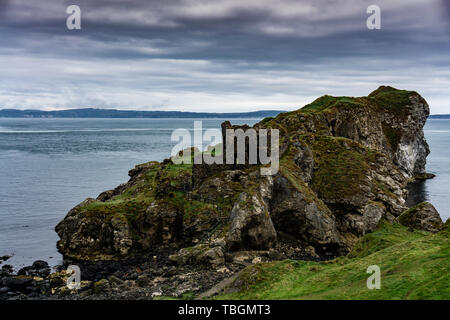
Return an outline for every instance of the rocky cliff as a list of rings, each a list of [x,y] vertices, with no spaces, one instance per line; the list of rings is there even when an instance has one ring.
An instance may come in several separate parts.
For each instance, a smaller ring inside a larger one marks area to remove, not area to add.
[[[235,252],[246,250],[263,250],[274,256],[293,257],[328,258],[346,253],[359,237],[374,230],[382,219],[392,221],[405,210],[406,184],[414,179],[426,177],[425,164],[429,149],[423,134],[423,127],[429,114],[428,103],[417,93],[382,86],[366,97],[341,97],[323,96],[301,109],[265,119],[254,126],[257,130],[271,128],[280,130],[280,170],[275,176],[260,176],[259,165],[240,166],[218,165],[177,165],[168,160],[143,164],[130,171],[130,181],[113,190],[102,193],[97,199],[88,199],[73,209],[55,228],[61,240],[56,245],[65,258],[79,260],[117,260],[139,255],[147,255],[162,248],[173,254],[170,260],[178,264],[203,263],[217,266]]]

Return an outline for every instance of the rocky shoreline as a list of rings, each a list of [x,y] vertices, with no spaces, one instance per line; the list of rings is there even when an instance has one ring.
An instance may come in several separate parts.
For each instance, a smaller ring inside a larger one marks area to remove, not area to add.
[[[223,290],[230,290],[231,282],[243,269],[255,264],[286,259],[296,260],[325,261],[349,253],[361,237],[374,231],[384,221],[403,224],[412,230],[439,231],[443,224],[434,207],[427,203],[407,209],[408,183],[432,177],[424,170],[429,149],[423,134],[423,127],[429,114],[428,103],[417,93],[382,86],[365,98],[323,96],[299,110],[264,119],[253,127],[258,133],[265,129],[278,129],[280,133],[280,169],[274,176],[260,175],[261,165],[236,164],[232,165],[175,164],[169,159],[140,165],[129,172],[130,180],[114,189],[102,193],[95,199],[87,199],[70,211],[55,228],[61,240],[56,245],[64,257],[64,263],[52,274],[45,261],[38,261],[14,274],[11,267],[4,263],[0,272],[0,299],[118,299],[207,298]],[[81,290],[70,290],[66,285],[68,275],[65,269],[72,264],[81,268]],[[222,124],[224,147],[226,144],[225,129],[248,129],[248,126],[233,126],[226,121]],[[205,153],[193,152],[193,156],[203,157]]]
[[[173,248],[167,247],[140,257],[119,261],[100,261],[87,263],[83,262],[66,260],[64,264],[54,267],[56,272],[52,272],[47,262],[40,260],[34,262],[31,266],[27,266],[14,273],[12,265],[4,264],[0,270],[0,299],[20,300],[27,299],[75,300],[96,299],[146,299],[173,298],[192,299],[201,294],[208,298],[207,292],[223,281],[236,275],[246,267],[258,263],[285,259],[319,261],[324,260],[315,254],[311,255],[312,248],[303,252],[297,247],[287,247],[264,251],[241,251],[234,254],[229,254],[215,264],[200,264],[180,265],[170,256],[178,252]],[[81,289],[77,290],[69,290],[66,283],[69,276],[66,270],[71,263],[75,263],[80,267],[82,276]]]

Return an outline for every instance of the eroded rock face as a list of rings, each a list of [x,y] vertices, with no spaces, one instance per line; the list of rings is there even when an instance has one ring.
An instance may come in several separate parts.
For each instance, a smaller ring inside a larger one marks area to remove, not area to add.
[[[398,147],[395,153],[395,159],[400,167],[408,176],[412,176],[416,174],[421,174],[425,173],[426,158],[430,152],[429,147],[425,139],[424,134],[422,129],[425,124],[426,120],[429,115],[429,107],[425,100],[420,95],[416,94],[410,96],[410,104],[407,109],[411,110],[405,122],[395,124],[400,128],[403,133],[400,140]]]
[[[381,108],[376,109],[366,110],[351,121],[353,130],[346,132],[346,130],[341,130],[339,135],[353,139],[368,147],[382,152],[391,158],[406,177],[410,178],[417,174],[423,174],[425,171],[426,158],[430,151],[423,133],[423,127],[429,114],[429,107],[427,103],[420,95],[415,92],[406,93],[398,93],[396,89],[383,86],[378,89],[369,95],[369,97],[380,103]],[[399,100],[394,100],[396,96]]]
[[[249,249],[256,250],[262,250],[272,248],[276,241],[276,232],[270,217],[268,205],[264,200],[261,193],[247,194],[249,193],[242,193],[232,209],[230,216],[230,229],[227,235],[226,240],[227,246],[229,250],[233,251]]]
[[[308,184],[311,182],[314,166],[314,159],[313,154],[310,148],[306,145],[298,142],[294,142],[293,144],[296,148],[298,150],[294,156],[294,160],[295,164],[299,167],[300,171],[300,175],[304,183]]]
[[[87,199],[69,212],[65,219],[58,224],[55,229],[61,239],[57,242],[57,247],[60,252],[67,257],[78,260],[87,260],[92,259],[105,260],[112,259],[116,257],[124,257],[128,254],[132,244],[131,238],[127,221],[116,217],[112,218],[102,215],[98,215],[93,217],[82,213],[82,209],[91,204],[95,203],[95,199]]]
[[[308,195],[299,191],[283,176],[280,174],[275,177],[274,181],[273,196],[270,204],[271,210],[271,216],[277,231],[283,235],[287,235],[294,239],[301,239],[307,244],[317,247],[337,245],[340,243],[340,236],[336,227],[335,220],[331,212],[319,199],[315,198],[313,194]]]
[[[176,207],[169,202],[162,200],[158,200],[151,203],[144,214],[139,216],[136,221],[135,224],[137,231],[140,235],[140,240],[138,240],[144,250],[149,249],[157,245],[165,245],[178,240],[182,237],[182,231],[183,227],[182,214]]]
[[[401,224],[415,229],[432,232],[439,232],[444,225],[439,214],[432,204],[428,202],[423,202],[409,209],[400,215],[398,219]]]
[[[425,169],[426,158],[429,153],[429,148],[423,134],[423,127],[430,112],[428,104],[417,92],[400,90],[387,86],[382,86],[366,97],[356,98],[323,96],[298,111],[290,112],[289,116],[283,115],[263,125],[277,127],[284,131],[285,135],[290,135],[294,132],[303,133],[314,133],[322,135],[342,137],[348,138],[365,146],[383,153],[393,161],[408,179],[424,173]]]

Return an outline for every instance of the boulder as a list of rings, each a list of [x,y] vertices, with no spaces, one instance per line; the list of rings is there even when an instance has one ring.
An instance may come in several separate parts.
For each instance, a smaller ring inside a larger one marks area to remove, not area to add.
[[[151,279],[148,274],[143,274],[137,277],[136,282],[140,287],[147,287],[151,283]]]
[[[46,261],[38,260],[36,261],[34,261],[31,267],[33,268],[31,269],[37,270],[49,268],[49,266],[47,262]]]
[[[129,226],[127,220],[119,215],[104,210],[102,203],[94,199],[87,199],[70,211],[63,221],[58,224],[55,229],[60,239],[57,243],[58,250],[67,258],[71,258],[77,260],[88,260],[92,259],[103,260],[108,260],[117,257],[125,257],[129,252],[133,243]],[[95,214],[85,209],[91,207]]]
[[[4,256],[0,256],[0,264],[3,260],[3,262],[6,261],[12,257],[10,256],[6,255]]]
[[[297,188],[285,177],[279,173],[274,179],[273,195],[270,204],[271,215],[276,231],[293,239],[302,240],[305,244],[317,247],[329,246],[334,247],[338,247],[340,243],[340,237],[336,225],[335,220],[331,212],[314,194],[309,188]]]
[[[206,244],[200,244],[193,247],[186,248],[180,249],[178,253],[169,256],[169,260],[174,263],[178,265],[185,265],[189,264],[196,265],[204,265],[208,266],[217,267],[224,264],[225,260],[224,257],[224,253],[222,248],[218,246],[212,248]]]
[[[261,182],[261,186],[259,190],[252,192],[242,192],[233,207],[230,216],[230,228],[227,234],[226,239],[227,248],[232,251],[245,250],[266,250],[271,248],[276,244],[277,238],[276,232],[269,213],[269,206],[266,199],[271,193],[269,190],[271,183],[267,181]]]
[[[109,277],[108,280],[111,286],[119,286],[124,284],[124,280],[121,279],[113,275]]]
[[[36,260],[31,266],[27,266],[20,269],[17,274],[19,275],[30,276],[37,276],[45,278],[46,277],[50,274],[50,268],[47,262],[40,260]]]
[[[364,207],[363,211],[364,227],[363,234],[365,234],[373,231],[377,228],[380,221],[385,214],[385,208],[382,204],[374,202],[370,203],[369,203]]]
[[[111,288],[110,284],[107,279],[102,279],[97,282],[94,283],[94,287],[93,290],[95,294],[100,294],[109,292]]]
[[[399,216],[398,220],[402,225],[410,227],[415,229],[432,232],[437,232],[441,230],[443,226],[443,223],[439,214],[432,204],[428,202],[423,202],[409,209]]]
[[[4,282],[5,286],[15,291],[24,292],[22,291],[27,291],[27,289],[31,284],[33,280],[31,277],[18,276],[16,277],[12,276],[4,280]]]

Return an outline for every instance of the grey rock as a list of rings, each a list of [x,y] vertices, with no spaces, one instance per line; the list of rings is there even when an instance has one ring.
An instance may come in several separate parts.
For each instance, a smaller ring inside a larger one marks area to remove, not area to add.
[[[401,224],[415,229],[432,232],[437,232],[441,230],[443,226],[442,220],[439,214],[432,204],[428,202],[423,202],[409,209],[399,216],[398,220]]]
[[[4,284],[9,288],[15,291],[22,291],[26,290],[27,286],[28,288],[32,282],[32,279],[30,278],[8,277],[5,281],[4,279]]]
[[[4,256],[0,256],[0,263],[3,261],[4,262],[11,258],[11,256],[5,255]]]
[[[169,256],[169,259],[171,262],[181,266],[189,264],[200,265],[205,265],[215,267],[219,266],[224,264],[225,260],[223,249],[220,247],[215,247],[211,248],[206,244],[200,244],[193,247],[180,249],[178,253]]]
[[[136,283],[141,287],[146,287],[150,284],[151,280],[151,279],[148,275],[144,274],[137,277]]]
[[[305,183],[308,184],[311,182],[314,165],[314,161],[313,154],[309,147],[298,142],[293,143],[298,150],[294,157],[294,161],[296,165],[300,168],[300,176]]]
[[[58,249],[65,257],[77,260],[97,260],[120,259],[148,252],[162,245],[178,249],[183,242],[195,244],[209,242],[204,252],[189,255],[183,251],[172,257],[176,264],[202,263],[219,264],[224,250],[264,250],[272,248],[280,240],[313,247],[318,255],[331,252],[341,254],[349,250],[358,237],[374,230],[383,216],[392,220],[405,211],[406,184],[413,179],[426,177],[425,164],[429,149],[423,134],[423,127],[429,114],[428,103],[414,91],[398,90],[384,85],[366,97],[355,98],[321,97],[306,112],[297,111],[283,115],[269,121],[262,121],[254,126],[259,135],[260,129],[279,128],[281,133],[280,152],[282,159],[279,174],[273,177],[261,177],[259,168],[246,164],[195,164],[191,172],[187,171],[175,177],[163,170],[171,160],[143,164],[130,171],[130,181],[100,195],[97,200],[89,199],[72,210],[56,228],[59,237]],[[120,212],[116,217],[114,210],[84,210],[84,207],[95,202],[102,203],[127,190],[135,196],[145,191],[151,191],[153,202],[145,211],[142,207],[131,217]],[[222,125],[223,142],[226,146],[226,129],[249,129],[248,125],[234,126],[225,121]],[[199,201],[192,207],[200,209],[195,214],[181,201]],[[225,237],[225,245],[204,240]],[[322,173],[332,173],[334,181],[328,181]],[[350,159],[347,174],[345,163],[346,156]],[[144,187],[141,182],[154,179]],[[362,170],[352,170],[351,165],[355,165]],[[229,224],[224,222],[229,216]],[[182,196],[174,200],[175,195]]]
[[[302,239],[305,243],[316,247],[326,245],[339,245],[340,239],[333,215],[327,207],[316,198],[307,196],[298,190],[282,175],[277,175],[274,179],[274,188],[273,197],[271,203],[271,214],[276,230],[297,239]]]
[[[100,294],[109,292],[111,288],[110,284],[107,279],[102,279],[99,281],[94,283],[94,287],[93,290],[95,294]]]
[[[58,250],[66,257],[78,260],[86,260],[90,258],[96,258],[100,260],[108,260],[115,256],[121,256],[122,253],[128,253],[131,237],[127,230],[127,223],[121,219],[107,219],[105,214],[99,214],[94,217],[84,215],[80,209],[97,201],[89,198],[71,210],[65,218],[57,225],[55,229],[61,239],[57,243]]]
[[[10,291],[11,290],[7,287],[0,287],[0,294],[4,294]]]
[[[226,237],[227,248],[232,251],[245,250],[245,249],[262,250],[269,249],[275,245],[277,238],[276,232],[271,219],[268,205],[263,198],[264,192],[255,192],[251,194],[245,192],[240,195],[238,200],[234,205],[230,215],[230,229]]]
[[[38,260],[34,262],[33,261],[32,267],[31,265],[32,269],[33,269],[37,270],[49,268],[49,266],[47,262],[46,261]]]
[[[125,281],[115,276],[110,276],[108,279],[110,284],[114,286],[119,286],[123,284],[124,282]]]
[[[375,203],[370,203],[365,206],[363,210],[364,228],[364,234],[367,233],[374,231],[377,227],[380,221],[384,215],[385,213],[385,208],[381,205],[383,204]]]
[[[204,261],[210,265],[216,267],[224,264],[224,255],[223,251],[221,247],[215,247],[210,249],[205,252],[204,253],[201,258],[201,261]]]

